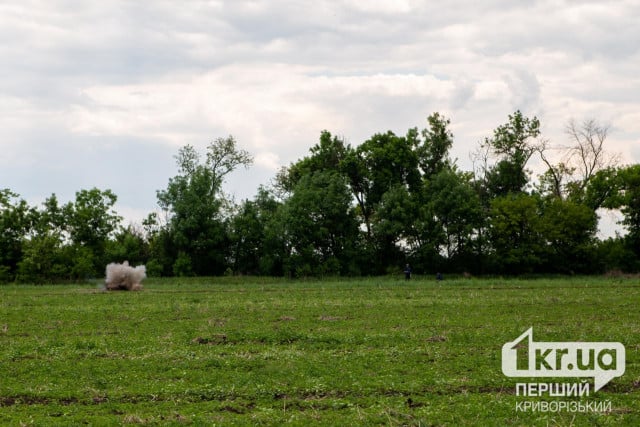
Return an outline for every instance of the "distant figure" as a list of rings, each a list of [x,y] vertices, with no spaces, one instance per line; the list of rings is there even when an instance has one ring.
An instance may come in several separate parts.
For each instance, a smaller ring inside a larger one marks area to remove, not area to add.
[[[439,281],[443,280],[443,276],[442,273],[438,272],[436,275],[436,280]]]
[[[412,272],[411,268],[409,264],[406,264],[404,271],[405,276],[405,280],[410,280],[411,278],[411,272]]]

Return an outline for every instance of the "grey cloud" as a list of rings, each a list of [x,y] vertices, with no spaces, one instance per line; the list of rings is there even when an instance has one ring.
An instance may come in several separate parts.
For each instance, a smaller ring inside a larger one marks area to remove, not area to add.
[[[451,99],[450,105],[452,109],[457,110],[465,107],[474,95],[475,87],[473,83],[466,80],[462,80],[455,83],[455,88],[452,94]]]
[[[637,19],[640,14],[640,6],[631,2],[619,2],[614,5],[606,5],[601,2],[571,2],[566,5],[539,1],[531,4],[524,8],[497,10],[485,15],[475,23],[484,29],[483,36],[478,47],[483,54],[493,56],[502,56],[514,52],[532,52],[537,50],[567,52],[582,61],[590,61],[599,58],[622,58],[635,54],[639,48],[637,41],[640,37],[640,29],[637,25]]]
[[[409,127],[424,126],[426,115],[438,110],[451,118],[456,130],[454,149],[460,158],[518,107],[528,116],[541,111],[560,117],[601,108],[604,102],[612,116],[624,102],[627,112],[636,110],[640,85],[637,76],[640,5],[636,2],[574,2],[490,0],[476,3],[458,0],[442,3],[416,1],[388,2],[395,10],[356,0],[328,2],[270,1],[153,1],[25,1],[0,4],[0,106],[3,114],[2,145],[13,159],[23,157],[22,168],[5,164],[0,153],[0,180],[21,193],[73,192],[88,185],[108,186],[130,205],[155,205],[155,190],[163,187],[171,173],[175,148],[152,139],[149,129],[175,134],[178,141],[204,145],[212,138],[232,133],[247,147],[272,151],[284,163],[294,160],[315,143],[323,127],[357,144],[375,133],[389,129],[402,134]],[[219,73],[210,93],[192,99],[216,108],[180,105],[186,112],[173,121],[156,109],[136,110],[127,96],[108,105],[86,95],[90,88],[130,90],[162,90],[166,82],[197,82],[217,69],[224,70],[233,63],[232,74]],[[339,93],[310,89],[315,77],[328,79],[374,75],[393,76],[434,76],[448,88],[442,93],[392,95],[388,89],[373,86],[359,91],[346,84],[338,85]],[[139,126],[121,127],[132,134],[101,135],[74,133],[55,121],[66,119],[73,108],[84,109],[95,119],[109,119],[116,109],[120,121],[146,114]],[[250,179],[241,174],[229,184],[240,192],[259,181],[267,182],[269,171],[256,168]],[[237,78],[237,74],[265,71],[270,78]],[[298,87],[277,77],[289,67]],[[621,134],[637,132],[630,120]],[[315,116],[305,119],[296,113],[303,108]],[[221,118],[220,110],[233,112]]]
[[[149,209],[155,205],[155,195],[157,190],[165,187],[168,180],[175,170],[173,155],[177,151],[175,147],[161,145],[154,141],[147,141],[124,137],[77,137],[67,133],[62,129],[53,129],[49,128],[31,132],[9,146],[3,146],[3,152],[11,151],[11,162],[0,167],[0,181],[3,187],[7,187],[23,196],[42,200],[55,192],[61,200],[71,200],[77,190],[95,187],[113,190],[119,198],[119,202],[135,208]]]
[[[534,74],[525,70],[517,70],[512,74],[507,76],[506,79],[508,85],[511,91],[511,102],[514,110],[531,111],[535,112],[539,108],[540,90],[540,85],[538,80]]]

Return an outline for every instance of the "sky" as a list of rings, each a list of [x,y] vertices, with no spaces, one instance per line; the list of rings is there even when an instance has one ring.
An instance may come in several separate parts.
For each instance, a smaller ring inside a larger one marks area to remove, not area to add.
[[[446,2],[402,0],[269,1],[0,0],[0,188],[9,188],[34,205],[55,193],[61,202],[73,200],[76,191],[93,188],[110,189],[118,196],[117,211],[128,221],[138,222],[157,207],[157,194],[177,172],[174,155],[187,143],[202,151],[214,139],[233,135],[241,148],[251,152],[255,160],[251,169],[233,172],[224,188],[238,200],[254,197],[259,184],[268,184],[279,168],[306,156],[325,128],[355,147],[376,133],[390,130],[403,136],[410,127],[426,128],[426,117],[436,111],[450,119],[455,141],[451,154],[461,169],[472,170],[471,152],[516,110],[541,120],[543,137],[558,148],[570,142],[564,130],[569,120],[593,120],[610,127],[605,146],[625,163],[640,163],[640,1],[606,1],[450,0]]]

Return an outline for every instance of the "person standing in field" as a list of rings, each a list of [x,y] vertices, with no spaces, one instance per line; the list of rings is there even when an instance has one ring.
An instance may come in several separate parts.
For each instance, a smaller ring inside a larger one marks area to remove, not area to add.
[[[404,271],[405,276],[405,280],[410,280],[411,278],[411,272],[412,272],[411,268],[409,264],[406,264]]]

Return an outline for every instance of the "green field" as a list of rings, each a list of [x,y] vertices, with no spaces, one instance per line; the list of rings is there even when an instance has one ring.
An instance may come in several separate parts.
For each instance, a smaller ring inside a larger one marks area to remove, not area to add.
[[[468,279],[437,281],[427,278],[406,282],[389,278],[351,280],[295,281],[242,278],[147,280],[144,292],[102,292],[96,285],[0,286],[0,425],[10,425],[270,425],[640,425],[640,284],[638,279],[581,278],[524,280],[512,279]],[[515,382],[530,381],[504,377],[501,371],[501,347],[533,325],[536,341],[621,341],[626,347],[626,373],[591,396],[560,398],[584,403],[611,401],[611,412],[516,411],[518,401],[540,399],[515,395]]]

